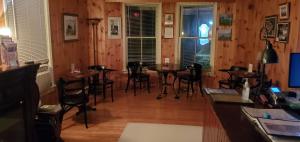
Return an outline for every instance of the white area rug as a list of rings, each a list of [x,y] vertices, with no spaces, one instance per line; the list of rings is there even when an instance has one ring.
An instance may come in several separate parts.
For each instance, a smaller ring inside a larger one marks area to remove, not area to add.
[[[203,128],[199,126],[176,125],[159,124],[145,123],[128,123],[121,136],[118,142],[202,142],[202,134]]]

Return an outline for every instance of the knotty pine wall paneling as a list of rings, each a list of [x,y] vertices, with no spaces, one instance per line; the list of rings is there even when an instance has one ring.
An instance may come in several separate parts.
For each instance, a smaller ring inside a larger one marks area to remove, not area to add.
[[[56,80],[64,74],[70,71],[70,66],[73,62],[78,67],[82,69],[87,68],[89,58],[88,56],[89,44],[88,46],[89,40],[89,36],[87,20],[88,16],[87,5],[87,0],[49,0],[50,22],[51,30],[52,50],[53,56],[54,76]],[[78,26],[79,39],[72,41],[64,41],[63,32],[63,13],[67,13],[78,14],[78,19],[79,25]]]
[[[0,28],[5,26],[5,14],[4,9],[3,0],[0,0]]]
[[[89,18],[92,15],[96,15],[104,18],[101,29],[101,35],[104,37],[100,37],[99,41],[104,49],[100,54],[104,57],[103,63],[113,68],[122,69],[123,59],[122,54],[124,46],[122,44],[122,40],[111,40],[107,39],[107,16],[121,16],[122,11],[120,10],[122,6],[122,2],[137,2],[141,3],[146,2],[162,2],[162,36],[164,27],[164,13],[172,13],[175,17],[177,2],[218,2],[217,13],[217,23],[216,21],[217,30],[225,26],[219,26],[219,15],[225,13],[232,14],[233,16],[232,33],[232,41],[222,41],[216,40],[215,47],[214,69],[211,76],[205,76],[204,82],[209,86],[217,87],[217,81],[226,78],[226,74],[220,72],[217,70],[224,68],[228,68],[233,65],[238,65],[247,67],[251,62],[256,68],[259,61],[259,54],[264,48],[264,42],[260,38],[260,29],[263,25],[265,16],[275,15],[279,15],[279,4],[287,2],[291,2],[291,15],[289,20],[291,23],[290,39],[288,44],[279,43],[274,41],[274,39],[270,39],[279,55],[280,63],[272,65],[267,65],[267,69],[270,79],[277,80],[281,83],[283,88],[287,88],[288,65],[290,52],[300,51],[299,42],[300,23],[297,14],[300,10],[300,1],[294,0],[214,0],[163,0],[159,1],[151,0],[136,1],[132,0],[88,0]],[[162,53],[162,62],[166,57],[170,58],[171,63],[175,62],[174,56],[175,52],[175,41],[176,34],[173,39],[164,39],[163,36],[161,41]],[[178,26],[175,22],[174,29]],[[93,58],[91,55],[89,58]]]
[[[287,20],[278,20],[281,21],[290,21],[290,26],[289,43],[284,43],[276,42],[274,38],[269,39],[272,43],[279,57],[279,63],[277,64],[266,65],[266,70],[268,77],[274,81],[279,81],[280,85],[283,89],[288,89],[288,80],[289,68],[288,70],[289,62],[289,56],[291,52],[295,52],[299,46],[299,33],[300,29],[299,16],[298,18],[299,13],[300,1],[296,0],[275,0],[277,1],[269,0],[254,0],[255,12],[255,17],[253,20],[253,29],[258,33],[260,29],[263,25],[265,15],[266,16],[275,15],[279,15],[279,5],[283,3],[290,2],[291,7],[290,8],[290,18]],[[254,42],[254,47],[253,51],[249,55],[253,58],[260,52],[265,48],[264,41],[260,40],[258,34],[252,38]]]

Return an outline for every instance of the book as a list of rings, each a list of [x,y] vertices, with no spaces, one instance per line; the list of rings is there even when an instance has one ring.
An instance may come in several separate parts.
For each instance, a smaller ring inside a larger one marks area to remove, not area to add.
[[[258,120],[261,125],[267,134],[271,135],[288,136],[296,137],[300,137],[300,125],[299,121],[294,121],[276,120],[268,119],[258,118]]]
[[[259,109],[247,107],[242,107],[242,111],[246,112],[248,114],[252,117],[257,118],[264,118],[264,114],[267,113],[269,116],[270,114],[270,119],[277,120],[295,121],[300,121],[299,119],[286,112],[285,110],[281,109]]]
[[[232,89],[216,89],[208,88],[204,88],[205,92],[208,94],[227,94],[238,95],[239,94],[236,90]]]

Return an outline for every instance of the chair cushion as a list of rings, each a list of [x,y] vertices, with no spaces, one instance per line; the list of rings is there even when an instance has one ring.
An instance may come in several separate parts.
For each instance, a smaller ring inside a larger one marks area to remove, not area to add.
[[[84,97],[83,94],[69,94],[65,95],[63,99],[63,103],[67,105],[77,105],[87,102],[87,98]]]

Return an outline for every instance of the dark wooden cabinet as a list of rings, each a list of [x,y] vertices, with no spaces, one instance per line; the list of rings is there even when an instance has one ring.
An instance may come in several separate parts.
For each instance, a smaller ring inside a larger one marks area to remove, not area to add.
[[[39,66],[37,63],[33,65],[28,65],[20,67],[8,68],[0,68],[0,142],[36,142],[36,135],[34,129],[34,120],[36,116],[39,98],[39,94],[38,89],[36,82],[36,77]]]

